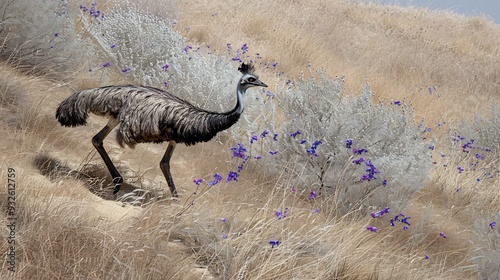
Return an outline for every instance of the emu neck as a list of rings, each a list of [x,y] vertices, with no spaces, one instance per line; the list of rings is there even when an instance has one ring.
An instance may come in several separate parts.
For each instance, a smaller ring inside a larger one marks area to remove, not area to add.
[[[237,90],[237,102],[236,106],[233,110],[236,114],[240,114],[243,112],[244,108],[244,97],[246,90],[246,88],[241,87],[241,83],[238,83]]]
[[[217,131],[220,131],[228,128],[238,121],[244,109],[244,96],[247,88],[242,87],[240,82],[237,87],[237,102],[235,107],[231,111],[221,114],[216,114],[218,119],[218,120],[213,122],[218,124],[215,126]]]

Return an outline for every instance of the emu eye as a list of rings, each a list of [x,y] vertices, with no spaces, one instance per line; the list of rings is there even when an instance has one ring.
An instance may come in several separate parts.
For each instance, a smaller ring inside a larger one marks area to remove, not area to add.
[[[248,77],[248,82],[254,82],[257,80],[255,78],[251,77],[249,79]]]

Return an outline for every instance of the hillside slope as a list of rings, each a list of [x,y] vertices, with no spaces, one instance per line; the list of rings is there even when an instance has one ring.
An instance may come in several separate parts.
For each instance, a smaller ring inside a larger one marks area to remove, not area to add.
[[[2,179],[15,172],[15,193],[6,186],[0,189],[0,206],[7,208],[10,196],[15,196],[16,229],[8,229],[9,211],[2,213],[1,252],[10,252],[9,236],[15,235],[16,273],[1,269],[0,278],[41,279],[71,278],[84,279],[493,279],[500,277],[500,226],[500,179],[498,165],[500,158],[498,139],[500,114],[490,107],[500,101],[499,64],[500,28],[482,18],[467,18],[444,12],[360,4],[349,1],[231,1],[138,1],[139,6],[125,6],[120,1],[77,5],[55,2],[28,4],[16,0],[13,5],[0,7],[17,16],[0,19],[7,26],[14,20],[32,22],[29,8],[41,13],[39,25],[17,25],[0,31],[4,43],[0,68],[0,150]],[[230,60],[237,55],[244,60],[254,60],[261,79],[271,85],[270,92],[249,92],[245,116],[233,130],[221,132],[214,140],[189,147],[178,145],[172,160],[172,172],[181,196],[179,200],[172,200],[158,164],[167,144],[140,144],[133,150],[118,147],[113,132],[103,144],[125,179],[124,189],[114,198],[108,172],[89,140],[107,123],[103,117],[91,116],[86,127],[62,128],[53,115],[59,102],[77,90],[110,84],[145,83],[172,91],[204,107],[217,108],[232,105],[233,95],[237,63]],[[336,138],[312,138],[311,134],[323,132],[329,110],[318,111],[306,105],[328,106],[334,101],[351,108],[330,108],[342,118],[333,131]],[[374,164],[409,164],[407,170],[384,170],[379,174],[370,160],[379,144],[385,157],[375,158]],[[397,207],[364,203],[379,190],[392,190],[401,197],[382,197],[381,202],[394,202]],[[36,53],[15,47],[18,39],[41,33],[21,46],[40,45]],[[297,123],[310,119],[312,131],[287,131],[289,123]],[[238,180],[216,180],[214,175],[236,170]],[[369,139],[379,131],[391,131],[387,143]],[[297,103],[307,108],[291,120],[287,119]],[[348,204],[350,196],[352,189],[362,194],[362,199]],[[413,196],[398,192],[405,183],[415,192]],[[245,147],[246,160],[234,154],[235,147]],[[330,177],[317,179],[315,171],[332,171]],[[383,180],[388,176],[405,178],[401,184]],[[409,180],[410,167],[425,166]],[[102,19],[88,12],[93,7],[106,15]],[[304,98],[294,103],[285,101],[292,96]],[[364,110],[368,120],[355,120]],[[413,124],[423,118],[427,121],[424,127]],[[359,93],[373,93],[372,102]],[[175,23],[165,20],[165,15],[175,17]],[[172,25],[186,40],[171,31]],[[473,122],[475,113],[484,117]],[[467,132],[479,135],[475,141]]]

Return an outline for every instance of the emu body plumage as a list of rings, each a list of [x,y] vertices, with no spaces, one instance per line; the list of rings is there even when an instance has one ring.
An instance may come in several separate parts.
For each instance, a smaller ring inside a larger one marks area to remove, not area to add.
[[[230,127],[238,121],[244,107],[244,95],[247,89],[254,86],[268,87],[252,72],[252,67],[243,63],[239,69],[243,74],[237,86],[237,99],[236,106],[231,111],[223,113],[211,112],[195,106],[169,93],[156,88],[144,86],[109,86],[85,90],[75,93],[60,103],[56,111],[56,117],[63,126],[73,127],[86,124],[86,120],[89,112],[97,115],[110,117],[108,123],[91,141],[103,159],[115,183],[114,194],[119,191],[123,179],[116,169],[103,147],[103,139],[118,125],[117,140],[120,146],[126,145],[132,148],[137,144],[151,142],[160,143],[164,141],[169,141],[169,145],[160,165],[173,196],[178,196],[170,171],[169,162],[176,143],[183,143],[189,146],[201,142],[206,142],[212,139],[217,133]]]

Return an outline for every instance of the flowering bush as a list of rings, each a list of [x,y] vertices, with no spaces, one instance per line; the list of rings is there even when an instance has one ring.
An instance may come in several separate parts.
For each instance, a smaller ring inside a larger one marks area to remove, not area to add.
[[[354,97],[344,97],[342,80],[327,77],[324,72],[318,71],[311,79],[302,77],[297,81],[277,90],[276,98],[277,108],[264,104],[260,105],[270,107],[270,111],[278,111],[286,116],[280,125],[274,118],[277,114],[271,115],[265,120],[273,130],[284,136],[280,138],[280,156],[267,164],[275,166],[277,172],[290,161],[295,161],[292,174],[300,174],[295,178],[297,182],[303,182],[303,187],[322,190],[327,194],[336,194],[335,199],[345,212],[360,205],[393,208],[397,211],[402,210],[410,196],[422,187],[424,180],[428,177],[430,165],[428,145],[420,139],[420,133],[414,122],[412,108],[406,105],[394,106],[375,105],[371,100],[373,93],[367,85],[363,90],[362,95]],[[268,147],[277,147],[273,141],[266,141]],[[262,148],[258,144],[252,148]]]

